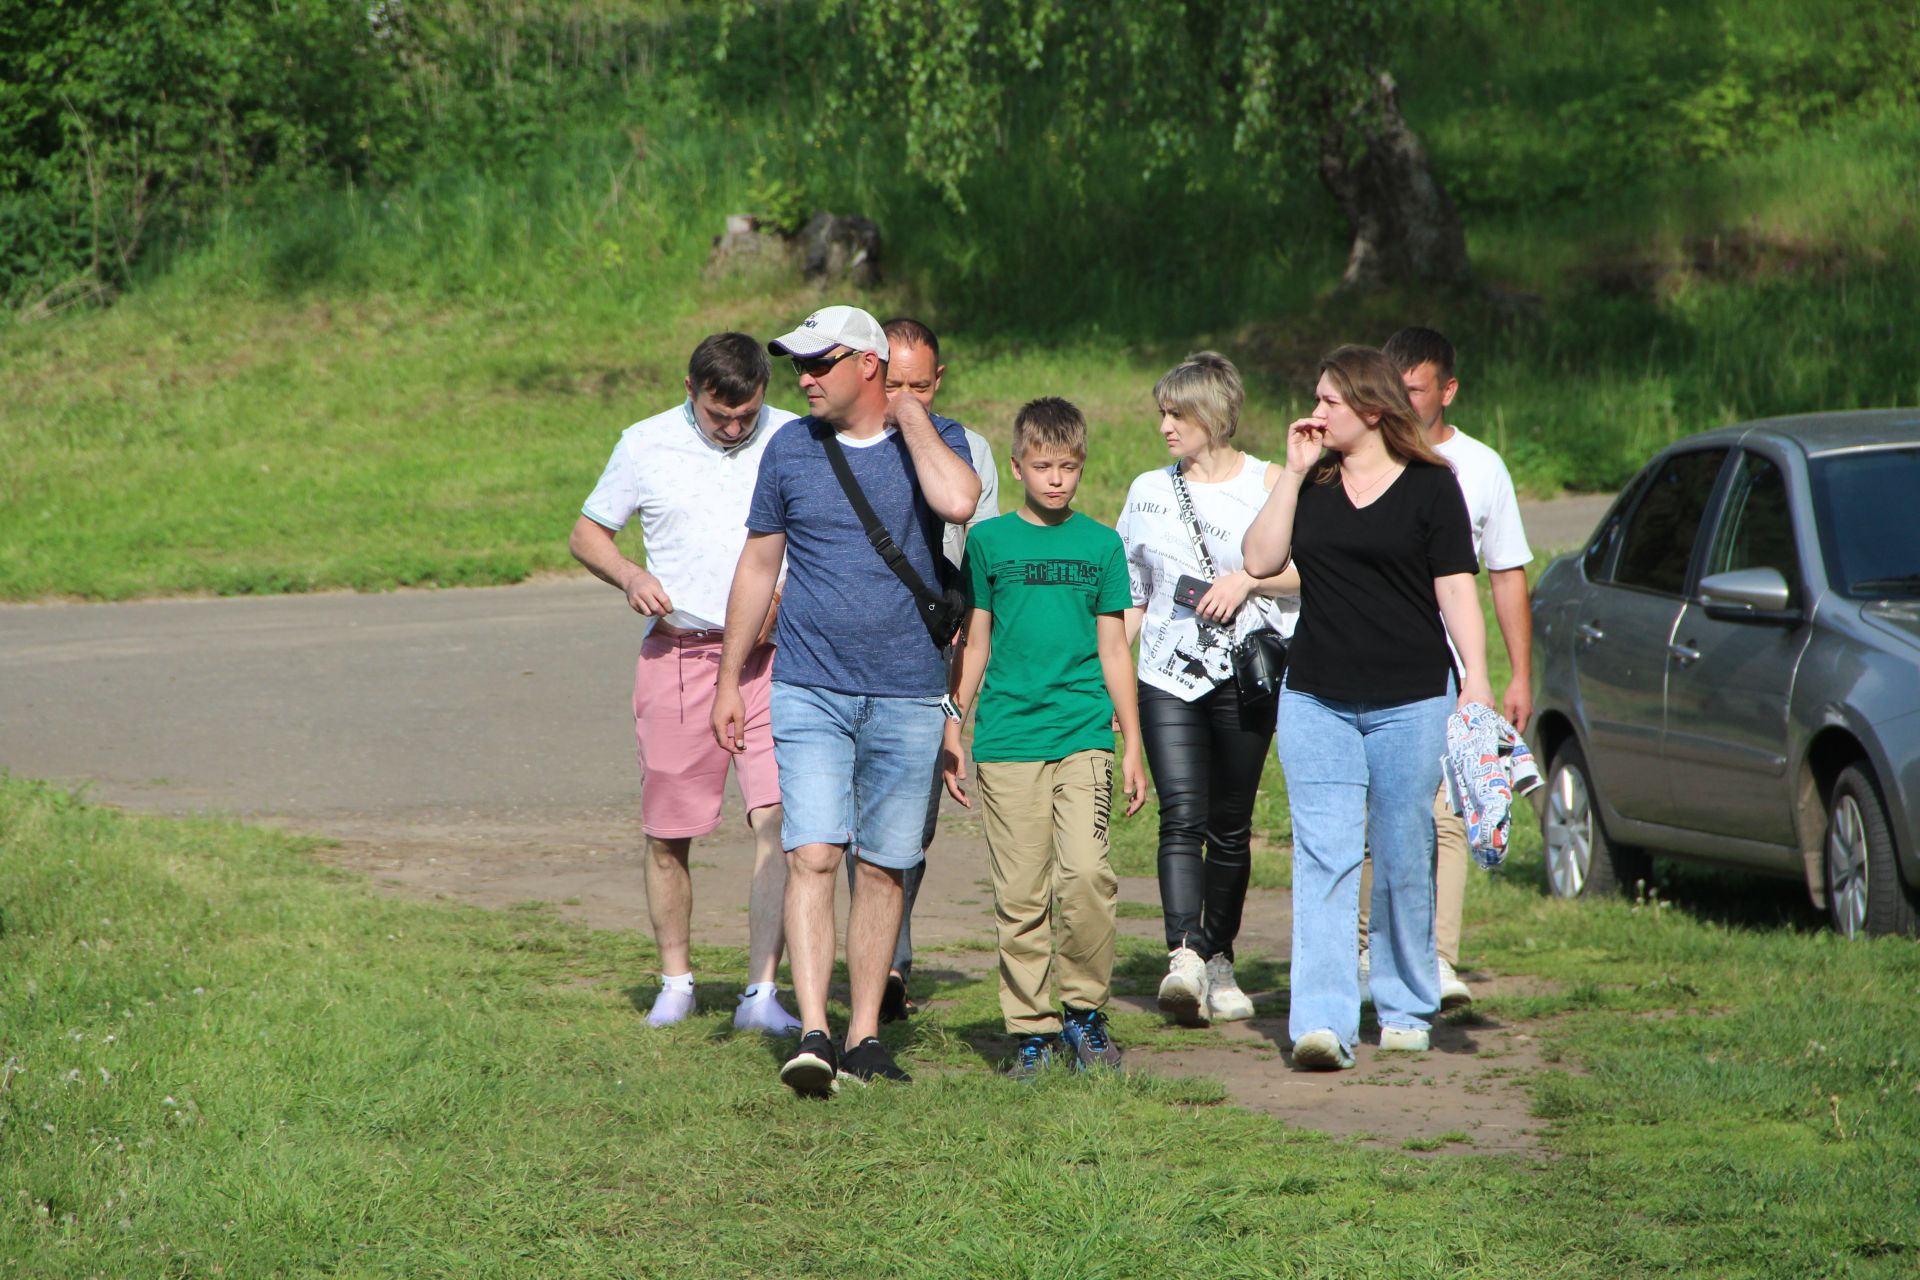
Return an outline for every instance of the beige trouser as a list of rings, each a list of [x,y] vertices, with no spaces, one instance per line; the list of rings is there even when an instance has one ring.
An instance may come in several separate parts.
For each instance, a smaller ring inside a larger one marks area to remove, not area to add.
[[[1434,814],[1436,833],[1435,899],[1434,917],[1437,955],[1451,966],[1458,966],[1463,901],[1469,856],[1464,819],[1452,813],[1444,782],[1435,797]],[[1367,949],[1372,881],[1371,861],[1363,861],[1358,922],[1359,946]]]
[[[1112,797],[1113,753],[1090,749],[1052,762],[977,762],[976,770],[995,895],[1000,963],[1000,1001],[1008,1032],[1023,1036],[1059,1032],[1062,1023],[1051,1002],[1051,988],[1056,977],[1062,1002],[1077,1009],[1099,1009],[1108,1002],[1115,950],[1117,881],[1109,862],[1108,824]]]

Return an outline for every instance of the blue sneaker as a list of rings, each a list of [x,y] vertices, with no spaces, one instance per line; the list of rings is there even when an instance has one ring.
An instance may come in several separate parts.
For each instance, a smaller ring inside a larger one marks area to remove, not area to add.
[[[1099,1068],[1116,1069],[1121,1065],[1122,1055],[1108,1033],[1106,1016],[1099,1010],[1077,1010],[1069,1008],[1065,1010],[1062,1038],[1065,1047],[1072,1052],[1076,1069],[1083,1071]]]
[[[1059,1038],[1054,1035],[1033,1035],[1022,1039],[1017,1047],[1014,1060],[1007,1070],[1008,1077],[1026,1083],[1032,1083],[1046,1069],[1053,1064],[1055,1054],[1059,1045]]]

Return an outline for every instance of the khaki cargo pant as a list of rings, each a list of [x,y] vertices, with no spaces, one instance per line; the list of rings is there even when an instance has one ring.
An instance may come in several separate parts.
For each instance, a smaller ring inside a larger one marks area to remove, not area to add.
[[[1434,815],[1436,834],[1435,895],[1434,917],[1437,955],[1451,965],[1458,967],[1464,892],[1469,860],[1469,851],[1464,820],[1453,813],[1444,783],[1435,798]],[[1368,945],[1372,878],[1371,861],[1369,857],[1362,864],[1358,929],[1360,947],[1364,950]]]
[[[1062,1003],[1080,1009],[1099,1009],[1108,1002],[1115,951],[1117,879],[1109,863],[1108,825],[1113,791],[1113,753],[1106,750],[1088,750],[1051,762],[976,762],[995,897],[1000,965],[1000,1000],[1007,1031],[1022,1036],[1059,1032],[1062,1023],[1050,999],[1056,978]]]

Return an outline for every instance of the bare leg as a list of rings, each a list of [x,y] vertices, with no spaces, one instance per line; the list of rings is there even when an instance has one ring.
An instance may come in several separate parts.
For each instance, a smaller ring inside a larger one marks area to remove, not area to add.
[[[749,897],[750,962],[749,985],[775,981],[783,944],[783,917],[787,864],[781,845],[782,806],[776,804],[755,809],[748,814],[747,820],[755,841],[755,858]]]
[[[785,934],[800,1019],[805,1031],[827,1031],[827,996],[835,949],[834,899],[843,846],[814,842],[788,851],[785,897]]]
[[[692,893],[688,862],[691,840],[687,838],[665,839],[646,836],[645,880],[651,925],[659,952],[662,973],[683,974],[691,970],[689,944]]]
[[[861,860],[854,870],[858,887],[852,897],[849,914],[847,960],[851,994],[851,1009],[846,1042],[850,1046],[877,1034],[880,1004],[899,932],[903,896],[902,871],[883,868]]]

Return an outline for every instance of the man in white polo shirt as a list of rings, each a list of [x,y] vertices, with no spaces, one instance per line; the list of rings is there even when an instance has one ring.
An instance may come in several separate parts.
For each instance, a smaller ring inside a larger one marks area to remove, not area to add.
[[[1453,466],[1468,509],[1476,556],[1488,573],[1496,619],[1510,659],[1512,675],[1498,708],[1515,730],[1524,733],[1531,716],[1531,614],[1525,566],[1533,559],[1520,517],[1515,490],[1505,464],[1496,451],[1464,434],[1444,419],[1458,389],[1453,345],[1441,334],[1430,328],[1410,327],[1393,334],[1382,350],[1399,370],[1427,442]],[[1435,932],[1443,1010],[1470,1005],[1472,992],[1457,975],[1464,891],[1470,861],[1464,821],[1452,812],[1444,787],[1436,798]],[[1363,879],[1359,922],[1362,972],[1366,973],[1370,884]]]
[[[771,363],[762,345],[748,334],[720,332],[701,341],[690,358],[684,404],[626,428],[572,532],[569,549],[586,568],[624,593],[631,609],[652,621],[638,654],[633,703],[642,787],[642,819],[649,912],[662,967],[662,987],[646,1020],[656,1028],[682,1021],[696,1008],[689,945],[692,890],[688,863],[691,841],[718,828],[729,762],[733,760],[756,850],[749,900],[750,973],[734,1017],[735,1027],[773,1034],[796,1033],[800,1023],[777,1001],[776,972],[782,949],[786,866],[780,839],[782,811],[769,722],[772,650],[763,633],[746,662],[739,687],[746,703],[745,750],[736,757],[716,744],[708,725],[718,679],[726,604],[762,456],[776,432],[796,415],[764,404]],[[646,566],[622,556],[614,536],[637,513],[641,520]]]

